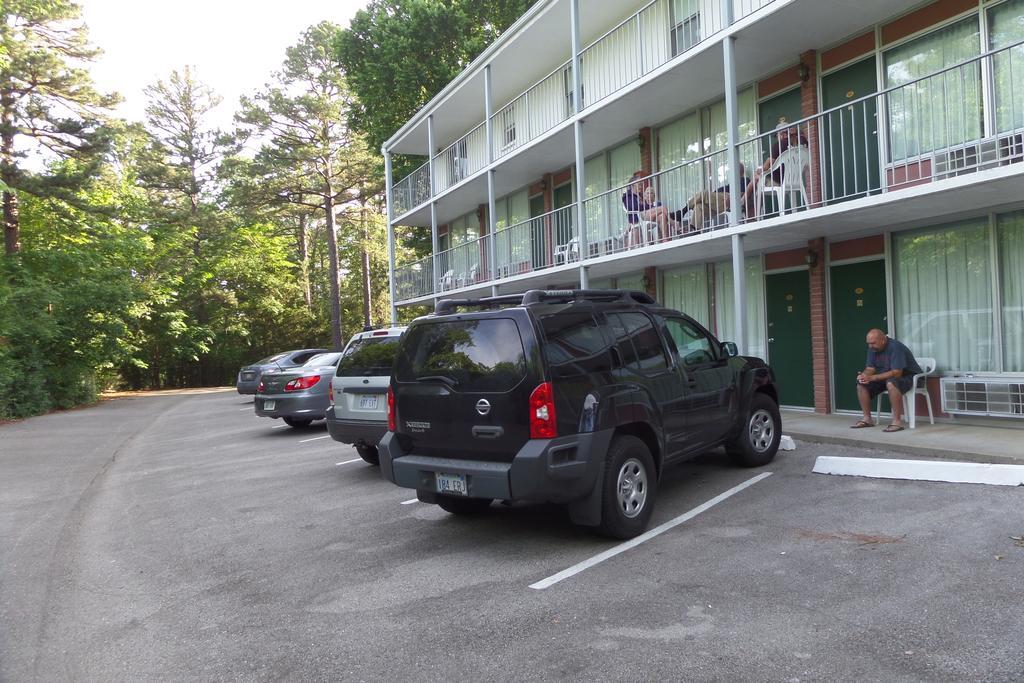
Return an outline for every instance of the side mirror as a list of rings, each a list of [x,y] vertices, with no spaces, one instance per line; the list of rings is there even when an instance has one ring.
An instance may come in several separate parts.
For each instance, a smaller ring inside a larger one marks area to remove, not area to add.
[[[726,357],[735,357],[739,355],[738,346],[733,342],[722,342],[720,346],[723,353]]]

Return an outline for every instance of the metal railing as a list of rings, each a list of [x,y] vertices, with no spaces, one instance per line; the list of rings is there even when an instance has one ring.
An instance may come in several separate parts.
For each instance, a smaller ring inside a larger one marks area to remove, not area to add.
[[[489,267],[489,253],[490,235],[486,235],[440,252],[436,256],[436,292],[443,292],[470,286],[478,283],[490,281],[491,277]]]
[[[486,130],[485,124],[481,123],[468,133],[452,144],[435,157],[434,164],[435,192],[441,192],[476,173],[485,167],[487,163]]]
[[[915,186],[1024,160],[1024,40],[929,74],[794,122],[781,121],[776,128],[739,145],[740,157],[755,166],[745,208],[745,220],[752,221]]]
[[[429,256],[415,262],[395,267],[395,297],[400,301],[413,299],[433,293],[434,289],[433,280],[433,258]]]
[[[572,115],[571,62],[566,62],[492,115],[494,143],[493,155],[496,160],[540,136]]]
[[[394,207],[393,215],[397,217],[406,213],[428,201],[431,197],[429,161],[415,170],[392,188],[392,199]]]
[[[497,278],[503,278],[544,269],[579,260],[579,243],[575,217],[575,205],[570,205],[503,228],[496,232],[497,266]]]

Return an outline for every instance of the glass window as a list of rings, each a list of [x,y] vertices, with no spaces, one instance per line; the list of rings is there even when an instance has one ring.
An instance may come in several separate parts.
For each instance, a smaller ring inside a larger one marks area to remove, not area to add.
[[[495,318],[491,319],[447,322],[431,322],[412,326],[406,334],[395,360],[395,377],[400,381],[414,381],[426,377],[437,378],[459,391],[507,391],[513,388],[526,376],[525,353],[516,323],[511,319]]]
[[[1002,51],[993,56],[994,105],[997,132],[1016,130],[1024,127],[1024,45],[1019,45]],[[989,47],[994,51],[1024,40],[1024,0],[1010,0],[989,9]]]
[[[335,374],[339,377],[390,376],[396,350],[398,345],[399,337],[371,337],[354,340],[345,350],[339,363]]]
[[[992,272],[988,222],[983,218],[953,226],[894,235],[894,290],[897,338],[906,344],[917,357],[934,357],[943,372],[996,370],[992,300]]]
[[[699,0],[671,0],[671,6],[672,16],[671,20],[672,24],[670,35],[672,51],[673,56],[680,54],[697,44],[701,39],[701,20]]]
[[[622,312],[606,314],[613,336],[622,355],[624,364],[635,369],[648,373],[664,370],[668,367],[661,340],[650,319],[642,313]]]
[[[891,49],[884,53],[886,87],[900,86],[887,95],[890,149],[892,160],[900,160],[980,138],[982,129],[982,103],[980,65],[977,61],[940,73],[936,72],[978,55],[980,51],[979,24],[977,16],[973,16]]]
[[[1003,370],[1007,372],[1024,372],[1024,210],[998,217],[998,230],[1002,310]]]
[[[663,271],[662,282],[661,299],[666,307],[685,313],[707,327],[710,321],[709,314],[709,300],[707,268],[704,264],[693,266]]]
[[[610,359],[606,342],[592,315],[588,312],[557,314],[543,317],[539,321],[547,343],[544,347],[545,356],[553,373],[559,377],[576,376],[592,372],[602,372],[610,370]]]
[[[616,288],[628,290],[645,292],[642,281],[643,275],[642,273],[636,273],[634,274],[620,276],[616,278]]]
[[[330,352],[328,353],[322,353],[314,355],[304,362],[303,366],[312,367],[323,367],[331,365],[336,365],[342,354],[339,352]]]
[[[685,367],[690,367],[713,362],[718,359],[718,355],[710,338],[705,334],[686,320],[679,318],[667,318],[666,325],[670,337],[675,344],[679,359]]]
[[[746,303],[748,344],[746,349],[741,348],[741,353],[761,358],[766,358],[765,330],[767,325],[764,296],[764,281],[762,264],[759,255],[746,258]],[[732,262],[715,263],[714,277],[716,337],[724,341],[740,341],[735,338],[735,313]]]

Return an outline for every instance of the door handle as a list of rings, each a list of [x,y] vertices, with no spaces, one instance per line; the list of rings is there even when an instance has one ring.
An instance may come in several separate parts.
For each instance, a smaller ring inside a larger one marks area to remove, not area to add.
[[[472,435],[477,438],[490,439],[497,439],[503,435],[503,428],[499,426],[476,426],[472,427]]]
[[[774,343],[775,341],[776,340],[772,337],[769,337],[768,340],[769,343]]]

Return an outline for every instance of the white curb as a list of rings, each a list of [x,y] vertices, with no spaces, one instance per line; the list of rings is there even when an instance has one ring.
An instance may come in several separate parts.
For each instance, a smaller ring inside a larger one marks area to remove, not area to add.
[[[826,456],[819,456],[812,471],[816,473],[881,478],[932,481],[958,483],[971,483],[1006,486],[1024,486],[1024,465],[995,464],[962,462],[905,460]]]

